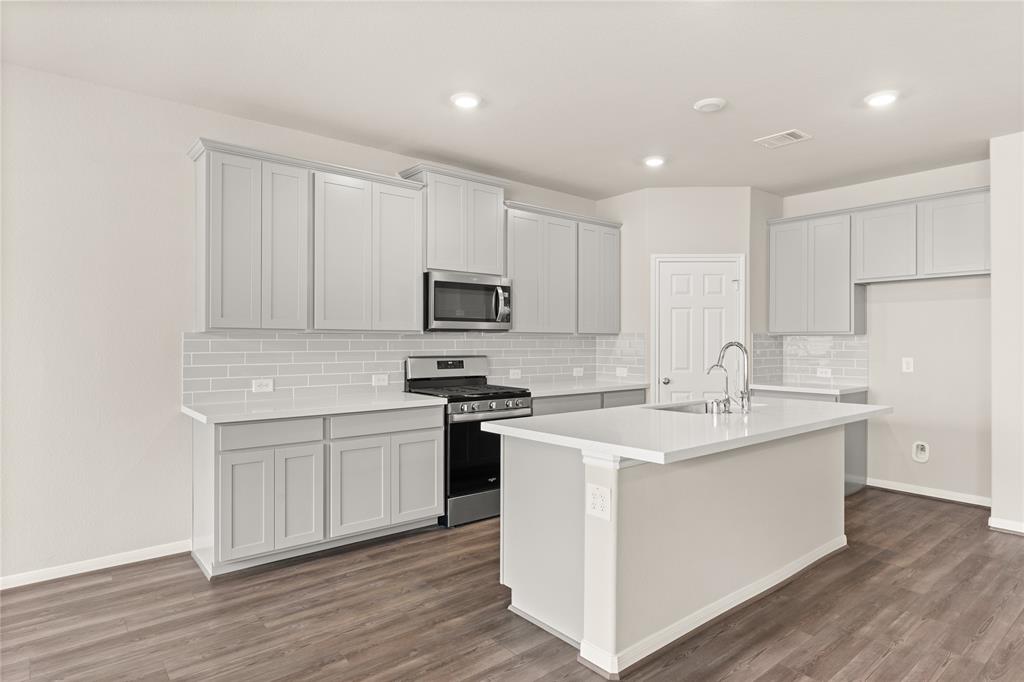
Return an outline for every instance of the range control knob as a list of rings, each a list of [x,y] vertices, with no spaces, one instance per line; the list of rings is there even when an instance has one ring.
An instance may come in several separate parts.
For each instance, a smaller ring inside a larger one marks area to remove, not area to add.
[[[518,407],[522,407],[523,405],[523,400],[521,399],[516,399],[515,402],[515,406]]]
[[[505,403],[506,408],[510,408],[513,407],[513,403],[514,404],[512,400],[506,400]]]
[[[478,411],[479,409],[479,404],[477,403],[472,403],[470,407],[471,410],[474,411]]]
[[[491,401],[489,404],[489,408],[493,410],[494,409],[496,409],[497,405],[498,404],[494,401]]]
[[[462,412],[466,412],[469,409],[467,404],[463,404],[459,407]]]

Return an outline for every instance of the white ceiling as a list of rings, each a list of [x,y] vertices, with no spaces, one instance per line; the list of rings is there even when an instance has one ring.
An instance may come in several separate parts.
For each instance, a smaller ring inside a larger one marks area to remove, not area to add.
[[[5,61],[415,156],[455,164],[596,199],[647,186],[751,185],[784,195],[985,158],[988,138],[1023,129],[1022,3],[937,2],[879,3],[309,3],[2,3],[2,54]],[[751,139],[791,128],[807,131],[816,139],[769,152]],[[861,100],[867,93],[893,87],[905,95],[890,111],[869,111]],[[459,89],[480,92],[486,105],[472,114],[453,110],[447,97]],[[729,108],[707,116],[691,110],[693,101],[710,95],[728,98]],[[669,162],[657,172],[641,166],[642,156],[663,153]]]

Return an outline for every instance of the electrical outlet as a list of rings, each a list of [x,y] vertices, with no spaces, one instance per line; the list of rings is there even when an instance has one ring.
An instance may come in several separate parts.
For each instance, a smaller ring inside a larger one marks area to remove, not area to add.
[[[606,520],[610,520],[611,497],[609,488],[593,484],[587,484],[587,506],[586,513],[592,516]]]
[[[509,379],[518,379],[522,378],[522,370],[513,368],[509,370]]]
[[[573,367],[572,369],[572,373],[574,377],[582,377],[584,372],[583,368],[581,367]]]
[[[901,367],[903,373],[914,373],[914,357],[903,357],[901,360]]]
[[[627,367],[616,367],[615,371],[616,377],[626,377],[628,373]]]
[[[274,379],[270,378],[265,378],[263,379],[253,379],[251,383],[251,391],[254,393],[265,393],[274,391]]]
[[[388,374],[373,374],[371,380],[373,386],[388,386]]]
[[[913,461],[920,463],[925,463],[929,460],[930,454],[930,447],[928,443],[919,441],[913,444],[912,455]]]
[[[816,368],[816,376],[819,377],[828,378],[832,376],[831,368],[821,367]]]

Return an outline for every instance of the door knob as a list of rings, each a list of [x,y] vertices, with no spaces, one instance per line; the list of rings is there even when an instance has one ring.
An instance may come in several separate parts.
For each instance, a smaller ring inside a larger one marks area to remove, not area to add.
[[[671,379],[668,377],[663,377],[661,381],[662,384],[667,385],[671,382]]]

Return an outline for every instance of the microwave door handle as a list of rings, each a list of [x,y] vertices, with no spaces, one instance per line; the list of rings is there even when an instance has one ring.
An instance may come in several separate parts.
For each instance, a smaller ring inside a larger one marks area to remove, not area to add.
[[[493,296],[493,315],[495,321],[500,321],[501,303],[503,296],[502,291],[500,287],[496,287]]]

